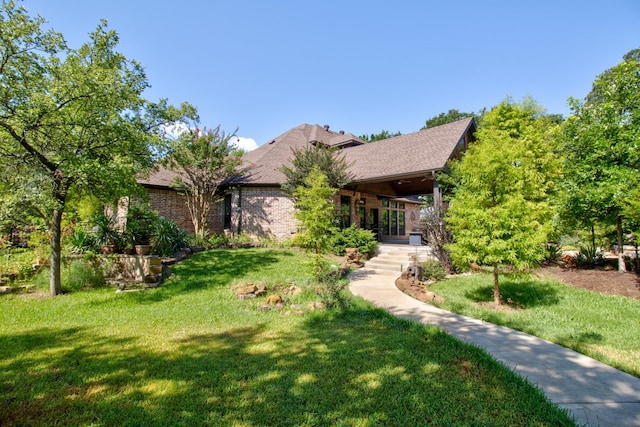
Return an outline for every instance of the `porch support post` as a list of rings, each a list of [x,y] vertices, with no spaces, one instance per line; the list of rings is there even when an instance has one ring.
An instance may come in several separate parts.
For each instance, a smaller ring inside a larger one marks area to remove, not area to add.
[[[442,205],[442,195],[437,181],[434,177],[433,190],[433,196],[434,206],[436,210],[440,209]]]

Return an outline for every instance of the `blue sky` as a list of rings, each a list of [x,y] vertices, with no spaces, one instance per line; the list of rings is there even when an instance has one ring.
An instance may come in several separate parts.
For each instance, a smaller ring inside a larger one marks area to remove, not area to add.
[[[407,133],[421,129],[425,120],[453,108],[473,112],[496,105],[508,95],[517,100],[530,95],[551,113],[570,114],[566,104],[568,97],[584,98],[597,74],[619,63],[625,53],[640,46],[640,0],[442,1],[349,1],[187,0],[177,1],[155,0],[23,0],[31,14],[39,14],[49,21],[49,26],[62,33],[72,47],[79,47],[103,17],[120,34],[120,51],[142,63],[152,86],[145,95],[150,99],[168,98],[172,104],[188,101],[198,108],[203,126],[221,125],[227,132],[239,127],[238,136],[254,139],[259,145],[302,123],[325,125],[358,135],[386,130]]]

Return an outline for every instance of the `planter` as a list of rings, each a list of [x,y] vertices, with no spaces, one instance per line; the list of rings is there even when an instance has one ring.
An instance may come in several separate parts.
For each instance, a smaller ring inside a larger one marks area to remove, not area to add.
[[[152,246],[150,245],[135,245],[135,253],[138,255],[149,255],[151,252]]]

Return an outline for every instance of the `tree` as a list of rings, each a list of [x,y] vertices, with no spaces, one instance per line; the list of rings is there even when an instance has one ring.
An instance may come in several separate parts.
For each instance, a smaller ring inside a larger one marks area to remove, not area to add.
[[[228,134],[222,131],[219,126],[212,129],[200,129],[196,127],[182,133],[177,140],[170,142],[170,147],[166,162],[169,168],[179,174],[171,186],[185,196],[196,236],[203,237],[208,228],[208,216],[212,205],[223,199],[224,195],[221,191],[222,185],[229,182],[234,178],[242,176],[248,170],[242,164],[241,152],[237,151],[233,141],[236,133]]]
[[[519,269],[528,267],[544,259],[547,236],[552,228],[551,221],[553,210],[547,199],[553,194],[559,173],[558,161],[549,121],[538,106],[529,99],[518,105],[508,99],[486,114],[483,124],[476,135],[477,139],[460,161],[453,164],[449,178],[454,185],[453,196],[445,218],[456,242],[448,246],[455,264],[464,265],[473,262],[493,267],[494,283],[494,304],[500,305],[500,295],[498,274],[500,265],[510,265]]]
[[[306,185],[306,180],[312,170],[316,168],[326,176],[328,185],[332,188],[339,189],[348,184],[352,178],[348,171],[349,165],[344,156],[337,150],[319,145],[315,146],[309,145],[302,149],[294,150],[292,148],[293,158],[291,161],[291,166],[284,165],[279,169],[286,176],[286,181],[281,185],[284,192],[294,197],[298,187]]]
[[[11,172],[19,186],[13,190],[21,197],[16,197],[41,213],[50,231],[50,291],[53,296],[61,293],[60,271],[61,257],[61,221],[70,192],[89,192],[106,201],[128,194],[137,187],[135,176],[153,164],[153,153],[151,146],[160,139],[159,126],[180,116],[183,111],[168,107],[165,101],[154,104],[143,99],[141,94],[149,85],[140,63],[129,60],[115,50],[118,42],[118,34],[107,29],[106,21],[101,22],[85,44],[76,50],[68,48],[61,34],[40,29],[44,21],[41,17],[31,18],[24,8],[3,0],[0,16],[2,26],[0,58],[0,154],[4,165],[11,164]],[[29,200],[29,196],[37,194],[37,198]]]
[[[627,221],[638,218],[636,207],[637,201],[637,189],[640,183],[640,152],[638,148],[640,141],[640,63],[637,49],[626,54],[624,61],[597,76],[591,91],[583,101],[570,99],[572,114],[564,124],[562,138],[562,149],[566,157],[565,163],[566,173],[562,183],[563,193],[563,217],[575,218],[583,227],[591,227],[596,223],[615,226],[619,250],[619,270],[626,271],[622,250]]]
[[[367,142],[371,142],[388,139],[393,137],[400,136],[401,132],[399,131],[392,133],[386,130],[383,130],[379,133],[375,134],[373,133],[369,135],[368,134],[364,134],[360,136],[360,140],[361,139]]]
[[[446,124],[461,120],[465,118],[472,117],[476,118],[476,122],[484,113],[484,111],[478,114],[472,113],[461,112],[456,109],[451,109],[446,113],[441,113],[438,115],[426,120],[425,125],[421,130],[427,129]]]
[[[295,217],[301,222],[302,228],[296,239],[300,246],[313,253],[313,272],[317,281],[321,281],[324,263],[323,255],[327,253],[331,247],[333,236],[337,230],[335,222],[335,206],[333,199],[337,189],[331,187],[325,174],[317,167],[313,167],[304,181],[304,185],[297,186],[295,193],[297,199]]]

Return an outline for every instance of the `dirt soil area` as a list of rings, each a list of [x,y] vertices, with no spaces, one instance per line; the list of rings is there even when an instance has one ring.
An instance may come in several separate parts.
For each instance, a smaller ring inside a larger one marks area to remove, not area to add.
[[[558,279],[564,283],[573,287],[586,289],[600,293],[621,295],[633,298],[640,299],[640,275],[628,272],[621,272],[614,270],[573,268],[566,268],[558,266],[546,266],[535,271],[540,277],[549,276]]]

